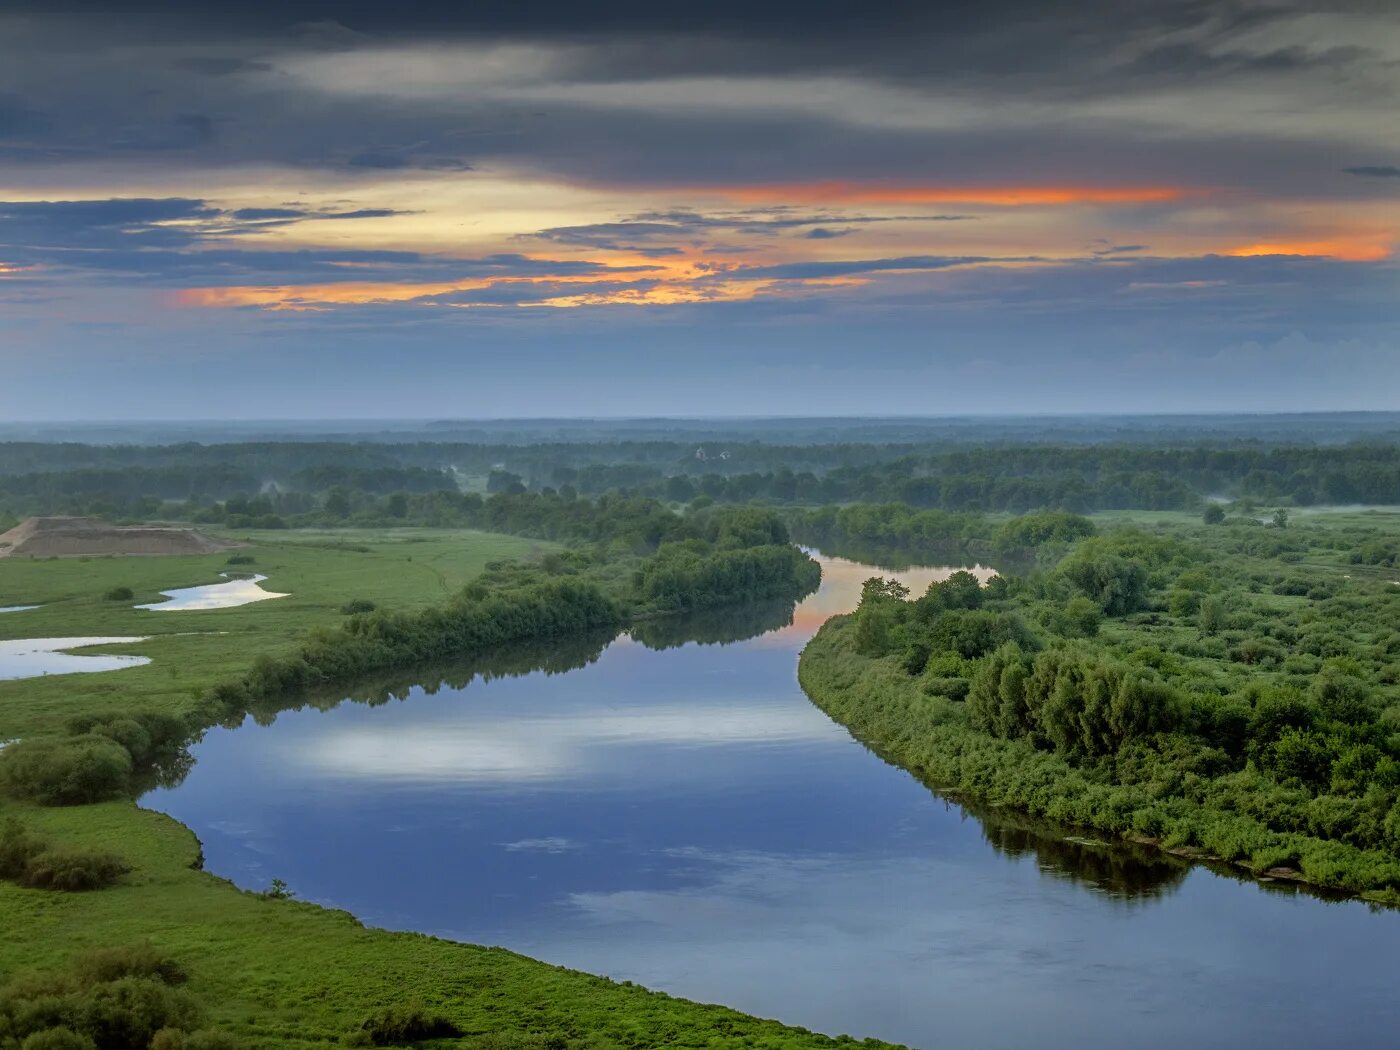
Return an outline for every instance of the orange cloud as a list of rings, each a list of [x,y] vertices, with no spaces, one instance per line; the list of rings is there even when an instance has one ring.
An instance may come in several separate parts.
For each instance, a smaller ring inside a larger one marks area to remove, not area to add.
[[[949,204],[1007,206],[1056,206],[1086,204],[1129,204],[1166,203],[1199,194],[1203,191],[1167,186],[1052,186],[1039,185],[962,187],[840,181],[702,188],[689,191],[698,194],[707,193],[743,203],[802,203],[806,204],[845,203],[916,205],[923,204]]]
[[[1321,240],[1266,242],[1229,249],[1225,254],[1236,257],[1248,257],[1278,255],[1295,256],[1324,256],[1346,261],[1370,262],[1385,259],[1392,253],[1391,245],[1371,237],[1339,237]]]

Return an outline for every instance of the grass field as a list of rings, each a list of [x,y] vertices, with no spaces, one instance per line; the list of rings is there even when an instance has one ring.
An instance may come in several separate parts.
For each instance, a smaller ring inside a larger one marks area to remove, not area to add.
[[[364,928],[349,915],[293,901],[261,898],[197,869],[200,848],[192,832],[169,818],[124,802],[68,808],[43,808],[10,802],[4,808],[54,842],[109,849],[122,854],[135,868],[114,889],[66,894],[0,883],[0,977],[59,966],[85,948],[150,942],[187,964],[191,989],[207,1006],[210,1023],[236,1034],[247,1047],[321,1046],[338,1041],[371,1011],[415,996],[441,1009],[465,1032],[480,1036],[444,1044],[502,1047],[826,1046],[832,1039],[541,963],[504,951]],[[43,603],[41,610],[0,615],[0,638],[148,634],[150,641],[114,649],[153,657],[146,667],[0,683],[0,740],[56,732],[72,714],[140,709],[191,710],[203,689],[244,672],[259,654],[285,651],[314,626],[338,623],[344,602],[363,597],[385,608],[410,610],[439,602],[496,559],[530,556],[549,545],[469,531],[408,530],[250,534],[245,550],[192,557],[101,558],[36,561],[0,559],[0,605]],[[234,567],[267,575],[266,587],[291,596],[226,610],[156,613],[132,609],[166,589],[216,582],[231,553],[249,555],[255,562]],[[102,595],[118,585],[132,588],[132,601],[108,602]],[[384,863],[375,843],[365,842],[366,863]],[[469,892],[469,872],[443,872]]]
[[[53,730],[74,714],[103,713],[136,707],[185,712],[201,692],[246,670],[257,655],[287,652],[312,627],[341,622],[340,607],[359,597],[387,609],[409,610],[441,602],[495,559],[525,558],[550,546],[536,541],[467,531],[402,529],[343,532],[274,532],[238,534],[251,545],[235,551],[192,556],[32,560],[0,557],[0,606],[38,604],[42,608],[0,615],[0,638],[146,636],[147,641],[90,650],[146,655],[153,663],[119,671],[0,682],[0,740]],[[224,610],[152,612],[133,606],[160,601],[162,590],[219,582],[220,571],[255,571],[268,577],[263,587],[289,596]],[[108,601],[102,596],[112,588],[125,586],[135,593],[130,601]],[[227,565],[230,555],[253,557],[252,564]]]

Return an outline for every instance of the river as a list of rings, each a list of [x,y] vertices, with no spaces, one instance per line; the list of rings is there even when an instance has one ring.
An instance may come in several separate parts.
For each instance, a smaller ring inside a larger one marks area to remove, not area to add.
[[[918,591],[951,569],[890,571],[823,556],[823,587],[800,605],[647,624],[619,639],[587,639],[384,683],[296,710],[258,712],[237,729],[214,728],[195,749],[195,768],[178,787],[150,792],[142,802],[190,825],[204,842],[207,868],[251,889],[281,877],[300,898],[348,910],[369,924],[507,947],[538,958],[823,1031],[929,1047],[1064,1048],[1390,1045],[1397,1017],[1400,915],[1238,879],[1138,849],[1073,841],[1072,833],[952,804],[871,753],[809,703],[795,682],[799,649],[829,615],[851,609],[867,575],[898,576]]]

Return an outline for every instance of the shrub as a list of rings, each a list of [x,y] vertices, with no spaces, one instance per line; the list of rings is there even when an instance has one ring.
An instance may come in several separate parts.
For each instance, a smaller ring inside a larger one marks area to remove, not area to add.
[[[146,1050],[157,1032],[165,1028],[189,1029],[197,1022],[198,1008],[193,999],[183,992],[150,978],[126,977],[113,982],[96,985],[83,998],[79,1008],[82,1030],[90,1034],[103,1050]]]
[[[120,856],[104,851],[81,848],[58,848],[45,849],[31,857],[19,878],[21,884],[33,888],[49,889],[76,892],[103,888],[112,884],[122,875],[131,870],[130,865]]]
[[[11,745],[0,752],[0,780],[11,793],[45,805],[77,805],[120,797],[127,792],[132,768],[132,757],[125,747],[109,737],[97,734],[85,734],[64,739],[36,738]]]
[[[1148,582],[1147,570],[1143,565],[1110,552],[1089,548],[1085,546],[1060,564],[1058,573],[1093,600],[1110,616],[1121,616],[1142,608],[1146,601]]]
[[[122,586],[118,586],[112,588],[105,592],[104,599],[110,601],[128,601],[134,599],[134,592],[130,587]]]
[[[932,696],[942,696],[954,701],[965,701],[968,695],[971,687],[970,679],[962,677],[931,677],[925,679],[923,685],[925,693]]]
[[[10,817],[0,824],[0,878],[17,880],[22,877],[31,858],[44,848],[43,842],[31,835],[17,819]]]
[[[0,827],[0,878],[7,878],[33,889],[88,890],[110,886],[131,868],[118,855],[99,850],[79,850],[52,847],[28,833],[18,820],[10,819]]]
[[[159,952],[150,944],[91,950],[77,957],[72,968],[76,978],[85,983],[105,983],[129,976],[155,978],[169,985],[183,984],[187,979],[187,974],[176,960]]]
[[[240,1044],[229,1034],[215,1030],[205,1029],[188,1032],[175,1028],[163,1028],[153,1036],[149,1050],[237,1050]]]
[[[352,615],[373,612],[377,607],[375,603],[367,599],[357,598],[347,602],[340,607],[340,612],[345,615]]]
[[[367,1035],[374,1045],[384,1046],[435,1038],[455,1037],[462,1034],[456,1025],[442,1015],[428,1011],[421,1002],[410,1001],[403,1004],[391,1006],[368,1017],[361,1025],[359,1030]]]
[[[256,560],[253,555],[241,554],[236,554],[230,556],[226,561],[226,565],[247,565],[254,564]]]
[[[21,1050],[96,1050],[96,1045],[91,1038],[81,1035],[66,1027],[55,1027],[42,1030],[29,1035],[20,1045]]]
[[[96,1050],[236,1050],[236,1042],[224,1033],[196,1029],[200,1013],[199,1004],[184,991],[171,986],[184,981],[185,973],[173,960],[146,946],[98,950],[79,957],[67,972],[24,974],[0,988],[0,1046],[8,1050]]]

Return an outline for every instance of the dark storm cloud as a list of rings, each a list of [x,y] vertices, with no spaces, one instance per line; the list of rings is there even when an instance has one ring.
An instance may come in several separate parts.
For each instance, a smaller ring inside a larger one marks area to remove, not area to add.
[[[1362,187],[1322,185],[1317,163],[1332,130],[1301,122],[1287,135],[1214,133],[1206,126],[1165,135],[1148,120],[1095,121],[998,127],[973,119],[954,128],[878,127],[850,115],[775,111],[758,87],[748,107],[613,106],[570,96],[569,85],[624,84],[675,77],[838,77],[988,101],[1088,97],[1128,98],[1161,87],[1286,76],[1303,85],[1314,70],[1331,87],[1383,102],[1391,85],[1357,78],[1378,63],[1367,51],[1306,42],[1248,51],[1233,43],[1239,34],[1275,25],[1305,7],[1247,0],[1084,0],[847,4],[488,3],[391,5],[294,0],[233,5],[148,2],[43,4],[21,0],[8,8],[30,14],[13,28],[14,56],[0,72],[0,90],[19,94],[32,125],[21,141],[5,142],[6,108],[0,102],[0,158],[10,163],[99,162],[128,153],[175,150],[199,167],[267,163],[365,172],[459,171],[502,165],[574,179],[629,185],[715,181],[882,177],[894,171],[947,180],[989,180],[1019,169],[1044,180],[1075,180],[1090,170],[1103,179],[1170,179],[1192,184],[1277,188],[1280,192],[1362,194]],[[351,57],[379,46],[439,48],[514,43],[552,48],[538,77],[560,89],[552,98],[521,99],[470,90],[413,98],[367,76],[355,96],[338,95],[289,76],[282,58],[316,48]],[[117,44],[174,53],[155,63],[126,59]],[[1357,2],[1333,10],[1378,11],[1377,5]]]
[[[1365,165],[1345,168],[1341,170],[1348,174],[1365,177],[1388,178],[1400,178],[1400,166],[1390,165]]]
[[[260,73],[270,72],[273,68],[269,63],[233,56],[201,55],[193,55],[176,60],[175,65],[179,69],[210,77],[225,77],[237,74]]]
[[[444,156],[423,156],[410,149],[400,150],[371,150],[357,153],[347,158],[346,163],[349,167],[383,170],[414,169],[448,171],[470,171],[472,166],[460,158]]]
[[[781,74],[815,70],[852,72],[884,79],[1013,78],[1021,82],[1078,70],[1066,91],[1088,87],[1086,80],[1112,72],[1127,81],[1191,75],[1291,71],[1358,58],[1333,48],[1281,47],[1258,54],[1220,48],[1216,42],[1287,17],[1303,5],[1263,0],[950,0],[888,0],[853,5],[845,0],[809,0],[803,3],[714,0],[705,4],[657,3],[653,0],[611,0],[602,3],[436,2],[388,5],[372,0],[245,0],[237,5],[156,0],[63,0],[59,3],[19,0],[10,7],[34,13],[124,17],[141,32],[167,38],[267,37],[305,26],[341,27],[333,39],[344,45],[361,39],[520,40],[589,44],[574,53],[566,72],[573,77],[615,79],[698,74]],[[1329,6],[1335,11],[1381,11],[1376,3],[1339,0]],[[657,40],[685,35],[685,48],[657,47]]]

